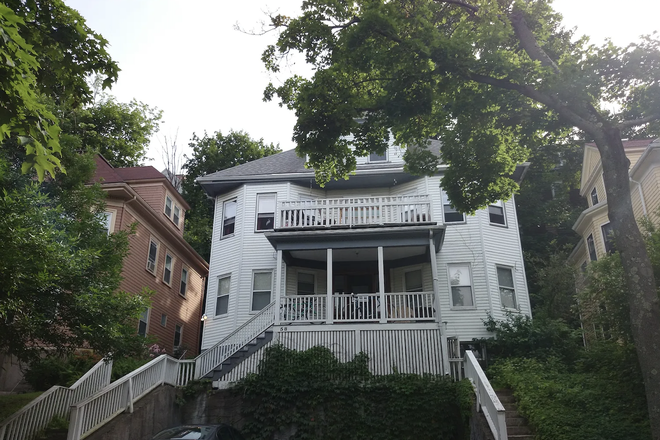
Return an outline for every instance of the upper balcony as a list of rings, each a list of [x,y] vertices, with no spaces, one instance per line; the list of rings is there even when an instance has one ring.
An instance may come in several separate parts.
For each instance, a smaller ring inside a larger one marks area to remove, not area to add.
[[[276,230],[299,229],[347,228],[384,226],[418,225],[432,223],[432,209],[429,195],[403,195],[399,196],[335,198],[278,202],[276,217],[277,221]]]

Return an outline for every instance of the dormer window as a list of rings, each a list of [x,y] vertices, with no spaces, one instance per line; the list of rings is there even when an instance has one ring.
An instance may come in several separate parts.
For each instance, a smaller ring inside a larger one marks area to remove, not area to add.
[[[592,191],[590,197],[591,195],[592,206],[596,205],[599,203],[597,190],[595,186]]]
[[[374,153],[372,152],[369,157],[369,161],[370,163],[379,162],[386,162],[387,160],[387,153],[382,154]]]
[[[165,203],[165,208],[164,212],[165,214],[168,218],[171,217],[172,211],[172,207],[173,203],[171,198],[168,196],[166,196]]]
[[[180,209],[179,207],[175,205],[174,208],[173,212],[173,216],[172,220],[177,227],[179,226],[180,218]]]
[[[181,214],[182,214],[180,206],[177,205],[169,195],[166,195],[165,201],[164,214],[178,227],[180,226]]]

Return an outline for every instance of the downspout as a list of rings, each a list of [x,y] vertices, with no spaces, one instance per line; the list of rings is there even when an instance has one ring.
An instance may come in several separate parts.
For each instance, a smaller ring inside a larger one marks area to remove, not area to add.
[[[632,179],[633,178],[629,177],[629,180],[637,185],[638,191],[640,196],[641,204],[642,202],[643,215],[647,217],[647,211],[645,202],[643,194],[641,187],[641,183]]]

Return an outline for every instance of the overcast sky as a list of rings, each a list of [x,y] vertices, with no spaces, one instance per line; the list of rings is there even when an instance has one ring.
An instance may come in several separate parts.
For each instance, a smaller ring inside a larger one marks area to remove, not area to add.
[[[291,137],[295,118],[292,112],[279,107],[275,102],[262,102],[263,89],[271,79],[277,82],[278,78],[269,78],[260,60],[263,49],[274,40],[274,35],[254,36],[234,30],[237,23],[244,29],[260,29],[268,11],[278,11],[286,15],[296,15],[302,0],[245,0],[236,2],[223,0],[65,0],[68,5],[78,10],[93,30],[102,34],[110,43],[109,52],[121,69],[119,80],[110,93],[124,103],[134,98],[164,111],[163,123],[159,133],[152,139],[149,156],[156,160],[148,163],[164,169],[160,151],[165,136],[172,140],[178,134],[178,145],[186,147],[193,133],[200,135],[217,131],[244,130],[253,137],[289,149],[294,147]],[[660,29],[660,0],[554,0],[555,8],[564,15],[565,23],[599,42],[610,36],[618,45],[625,45],[645,33]]]

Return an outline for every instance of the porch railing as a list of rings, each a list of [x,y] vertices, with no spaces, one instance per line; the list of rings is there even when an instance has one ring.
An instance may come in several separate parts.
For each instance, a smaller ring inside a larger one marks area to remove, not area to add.
[[[101,360],[69,388],[58,386],[52,387],[2,423],[0,427],[0,440],[22,440],[34,437],[37,432],[45,429],[54,416],[64,417],[69,414],[70,406],[95,393],[110,383],[112,365],[112,361],[105,362]]]
[[[278,203],[277,228],[313,228],[339,226],[359,226],[393,224],[405,224],[425,222],[431,222],[431,210],[430,197],[426,195],[411,195],[407,196],[359,197],[352,198],[305,200],[299,201],[284,201]]]
[[[403,293],[385,293],[386,303],[383,311],[379,293],[353,294],[333,294],[332,299],[332,318],[334,322],[370,322],[379,321],[384,312],[388,321],[434,321],[433,292],[405,292]],[[280,322],[325,322],[327,318],[327,295],[302,295],[300,296],[285,296],[281,298],[280,309]]]
[[[505,409],[496,394],[472,351],[466,349],[464,360],[464,370],[465,378],[469,379],[475,389],[477,411],[482,411],[496,440],[507,440],[507,431],[506,424]]]

